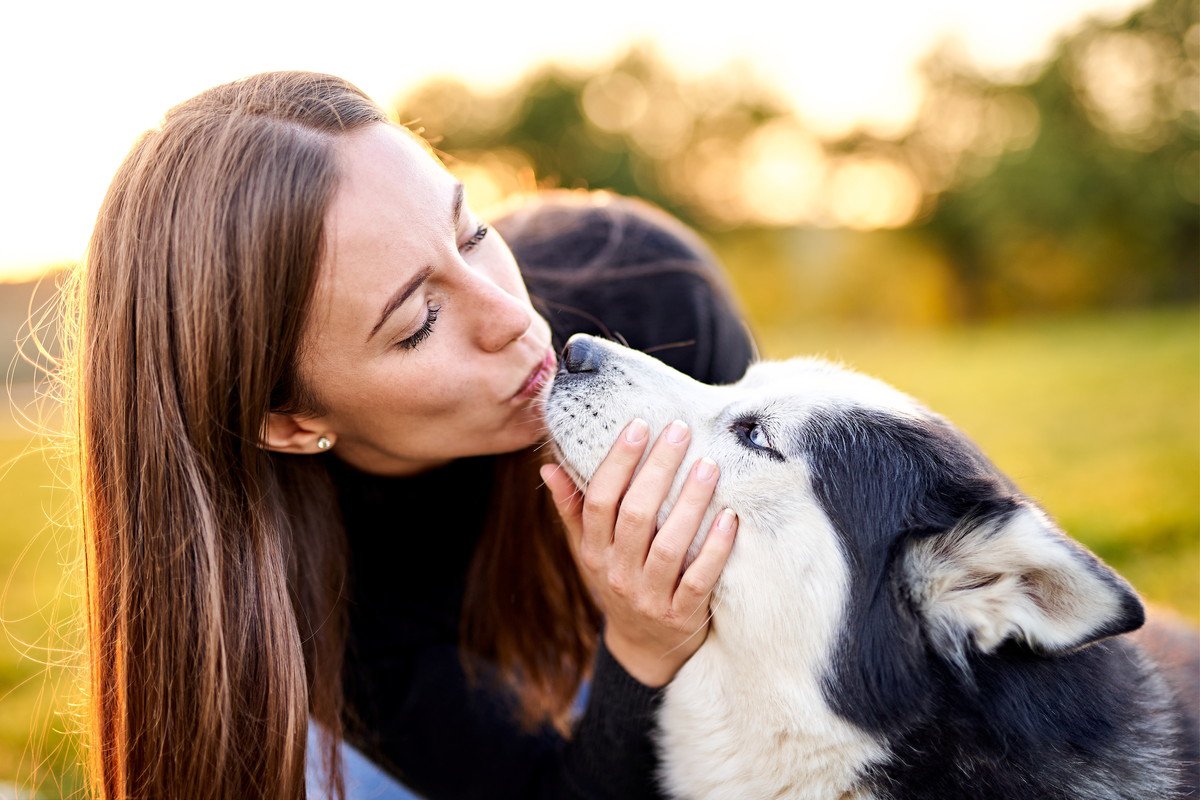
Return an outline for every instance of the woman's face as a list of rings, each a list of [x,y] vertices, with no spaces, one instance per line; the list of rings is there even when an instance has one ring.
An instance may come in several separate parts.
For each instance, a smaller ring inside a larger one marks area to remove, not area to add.
[[[497,233],[483,224],[464,203],[461,186],[408,132],[387,124],[374,124],[340,137],[336,146],[340,173],[339,184],[325,219],[326,251],[317,282],[299,365],[300,376],[327,413],[299,421],[308,431],[329,436],[341,458],[363,470],[380,474],[409,475],[458,457],[514,451],[540,440],[543,429],[541,402],[555,366],[549,325],[533,308],[511,252]]]

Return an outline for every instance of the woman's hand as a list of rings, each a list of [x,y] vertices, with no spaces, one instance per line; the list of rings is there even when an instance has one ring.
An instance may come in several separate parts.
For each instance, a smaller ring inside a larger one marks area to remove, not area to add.
[[[638,418],[629,424],[595,472],[585,496],[558,465],[543,465],[540,475],[550,489],[584,579],[592,589],[606,617],[604,637],[609,652],[635,678],[647,686],[664,686],[704,641],[709,627],[708,599],[731,550],[737,525],[736,516],[726,508],[716,519],[695,561],[681,574],[684,559],[711,500],[718,476],[717,464],[706,458],[696,461],[665,524],[656,532],[656,519],[691,440],[687,425],[677,420],[662,433],[635,478],[634,471],[648,442],[648,425]]]

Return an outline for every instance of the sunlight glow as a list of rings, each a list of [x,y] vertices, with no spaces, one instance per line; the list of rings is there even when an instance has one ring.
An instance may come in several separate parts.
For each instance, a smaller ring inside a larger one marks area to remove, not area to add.
[[[767,224],[784,225],[815,221],[820,215],[822,192],[827,170],[826,159],[821,145],[811,134],[789,122],[781,121],[762,126],[741,148],[742,171],[740,178],[741,199],[749,216]]]
[[[953,0],[799,6],[784,14],[766,0],[748,0],[720,14],[632,0],[612,0],[565,29],[560,9],[532,0],[511,0],[502,7],[463,7],[448,17],[445,7],[428,4],[383,5],[352,0],[337,6],[305,0],[286,5],[220,0],[197,6],[137,2],[12,5],[5,13],[8,36],[0,58],[6,74],[24,76],[7,84],[0,166],[0,280],[81,257],[101,198],[119,162],[140,132],[155,125],[168,107],[212,85],[267,69],[310,69],[343,75],[386,104],[417,84],[442,74],[460,77],[476,89],[503,86],[537,64],[552,61],[592,69],[638,41],[650,43],[688,80],[717,80],[731,68],[747,69],[798,107],[802,120],[817,134],[863,127],[877,132],[903,129],[921,100],[912,65],[936,42],[953,35],[987,68],[1014,70],[1043,54],[1055,35],[1091,12],[1117,16],[1135,5],[1131,0],[1017,0],[999,6]],[[802,145],[795,152],[797,162],[759,152],[781,147],[764,141],[746,145],[754,158],[744,178],[732,160],[735,142],[703,166],[702,183],[755,186],[755,201],[779,219],[800,217],[817,168]],[[613,88],[600,81],[585,96],[586,113],[598,126],[632,131],[637,146],[654,159],[676,158],[687,116],[671,106],[682,100],[645,95],[644,103],[613,104]],[[1121,54],[1098,52],[1096,69],[1117,76]],[[783,199],[783,186],[798,183],[801,196]],[[1095,106],[1112,116],[1110,101],[1097,93]],[[1139,121],[1116,116],[1114,125],[1141,125]]]
[[[881,159],[849,158],[834,167],[829,184],[829,210],[836,224],[855,229],[891,228],[904,226],[914,218],[921,202],[921,190],[916,178],[906,169],[892,161]]]

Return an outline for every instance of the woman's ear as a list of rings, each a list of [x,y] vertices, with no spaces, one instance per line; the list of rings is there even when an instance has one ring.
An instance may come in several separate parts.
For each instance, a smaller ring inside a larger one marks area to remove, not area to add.
[[[285,413],[269,412],[263,423],[259,446],[267,450],[292,454],[313,454],[323,452],[331,448],[335,439],[334,434],[328,431],[320,419]]]

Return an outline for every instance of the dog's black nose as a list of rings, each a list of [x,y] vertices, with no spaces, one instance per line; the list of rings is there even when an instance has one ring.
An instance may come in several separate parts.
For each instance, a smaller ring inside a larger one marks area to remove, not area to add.
[[[585,337],[576,335],[564,347],[561,356],[561,360],[569,373],[597,372],[603,360],[603,351],[591,340]]]

